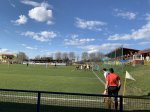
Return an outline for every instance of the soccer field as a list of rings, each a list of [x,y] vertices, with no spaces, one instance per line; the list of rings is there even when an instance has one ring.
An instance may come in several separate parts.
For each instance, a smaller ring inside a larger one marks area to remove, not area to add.
[[[67,92],[86,93],[94,93],[99,94],[103,92],[104,88],[104,86],[95,75],[92,71],[76,70],[75,71],[75,66],[57,66],[57,68],[56,68],[53,66],[48,66],[47,69],[45,65],[30,65],[27,67],[26,65],[22,65],[18,64],[19,65],[12,64],[8,66],[7,64],[0,64],[0,88],[10,89],[14,89],[33,90],[41,90],[48,91],[63,92]],[[99,77],[103,78],[103,74],[99,74]]]
[[[55,92],[67,92],[84,93],[88,93],[99,94],[103,93],[104,89],[104,85],[100,80],[104,81],[104,77],[102,72],[100,71],[95,71],[98,76],[98,78],[92,71],[76,70],[75,71],[75,66],[57,66],[57,69],[53,66],[48,66],[47,69],[45,65],[29,65],[28,67],[25,65],[17,64],[19,65],[13,64],[9,65],[5,64],[0,64],[0,88],[9,89],[13,89],[34,90],[50,91]],[[137,81],[127,80],[126,87],[126,94],[124,95],[146,95],[150,92],[150,88],[149,83],[150,79],[149,74],[150,70],[150,66],[136,66],[134,67],[129,65],[124,67],[120,66],[104,66],[100,65],[100,70],[104,67],[108,68],[113,67],[115,71],[115,72],[119,74],[121,78],[122,84],[121,90],[119,94],[122,94],[123,90],[123,85],[125,77],[125,71],[127,70],[136,80]]]
[[[0,64],[0,88],[11,89],[34,90],[46,91],[55,92],[63,92],[82,93],[86,93],[99,94],[103,93],[104,89],[104,84],[101,82],[105,80],[103,74],[101,71],[95,71],[75,70],[75,66],[57,66],[57,69],[53,66],[37,65],[30,65],[28,66],[19,64],[17,65],[13,64],[9,65],[5,64]],[[76,112],[77,109],[80,112],[89,112],[108,111],[106,109],[105,103],[103,103],[103,97],[88,96],[76,95],[55,94],[51,93],[52,94],[42,93],[41,96],[41,102],[40,107],[41,111],[48,112],[53,110],[57,112],[60,110],[63,112]],[[148,76],[149,70],[149,66],[135,66],[137,67],[129,66],[124,66],[122,70],[122,66],[106,66],[100,65],[100,70],[104,67],[108,68],[113,67],[116,73],[120,75],[122,82],[122,87],[120,93],[122,95],[123,83],[126,69],[136,80],[136,81],[127,80],[126,95],[147,95],[150,89],[149,84],[150,77]],[[32,112],[37,110],[37,93],[28,92],[28,93],[24,92],[2,91],[0,93],[1,105],[2,107],[0,111],[5,112],[30,112],[32,109]],[[124,102],[125,102],[123,106],[124,110],[136,110],[140,109],[149,110],[149,99],[136,99],[128,97],[124,97]]]

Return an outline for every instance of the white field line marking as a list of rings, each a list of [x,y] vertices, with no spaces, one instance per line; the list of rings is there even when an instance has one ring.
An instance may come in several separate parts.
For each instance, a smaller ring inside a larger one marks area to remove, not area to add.
[[[52,75],[53,76],[47,76],[50,77],[62,77],[75,78],[82,78],[82,77],[74,76],[59,76],[61,75],[56,76]],[[83,77],[84,78],[89,78],[87,77]]]
[[[47,76],[50,77],[61,77],[74,78],[78,78],[83,79],[81,78],[86,79],[96,79],[98,78],[88,77],[83,77],[71,76]]]
[[[70,101],[79,101],[86,102],[84,101],[89,102],[103,102],[103,99],[99,100],[95,100],[83,99],[73,99],[63,98],[59,98],[45,97],[41,97],[41,99],[48,100],[57,100]],[[29,96],[24,96],[10,95],[4,95],[0,94],[0,96],[7,97],[18,98],[22,98],[33,99],[37,99],[37,97]]]
[[[99,77],[98,76],[93,70],[92,71],[94,74],[98,79],[101,83],[105,85],[105,82]]]

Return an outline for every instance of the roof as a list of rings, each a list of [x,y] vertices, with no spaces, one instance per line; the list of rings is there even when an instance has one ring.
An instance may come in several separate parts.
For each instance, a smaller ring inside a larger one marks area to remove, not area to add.
[[[105,55],[106,56],[113,58],[120,57],[123,55],[130,54],[132,51],[134,53],[140,51],[136,49],[125,48],[123,47],[124,48],[120,47],[118,48],[117,48],[114,50]],[[122,53],[123,53],[123,54],[122,55]]]
[[[139,51],[139,53],[143,54],[146,53],[150,53],[150,49],[147,49]]]

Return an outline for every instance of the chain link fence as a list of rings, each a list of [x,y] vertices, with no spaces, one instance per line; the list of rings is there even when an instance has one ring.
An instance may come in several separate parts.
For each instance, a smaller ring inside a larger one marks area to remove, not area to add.
[[[106,100],[104,103],[104,99],[107,99],[111,97],[106,95],[89,94],[71,93],[54,92],[36,91],[19,90],[1,89],[0,90],[0,112],[106,112],[109,110],[110,110],[114,111],[114,107],[108,108],[108,105]],[[118,112],[120,112],[122,108],[121,104],[118,108]],[[117,96],[119,100],[120,102],[121,100],[122,96]]]
[[[144,97],[130,96],[124,96],[123,99],[123,109],[127,111],[131,111],[142,112],[150,112],[150,97],[146,97],[142,96]]]
[[[94,94],[89,94],[71,93],[55,92],[37,91],[17,90],[4,89],[0,89],[0,112],[109,112],[107,111],[116,112],[128,112],[132,111],[139,112],[149,112],[150,110],[150,98],[143,97],[127,96],[117,96],[118,98],[118,102],[119,106],[117,111],[115,111],[114,106],[114,98],[113,96]],[[109,105],[108,101],[112,101],[109,103],[112,105]]]

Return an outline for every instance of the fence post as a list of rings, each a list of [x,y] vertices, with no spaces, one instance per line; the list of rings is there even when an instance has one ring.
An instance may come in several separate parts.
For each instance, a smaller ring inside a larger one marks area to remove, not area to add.
[[[40,112],[40,101],[41,93],[42,92],[38,91],[38,95],[37,104],[37,112]]]
[[[120,112],[123,112],[123,96],[120,96]]]

